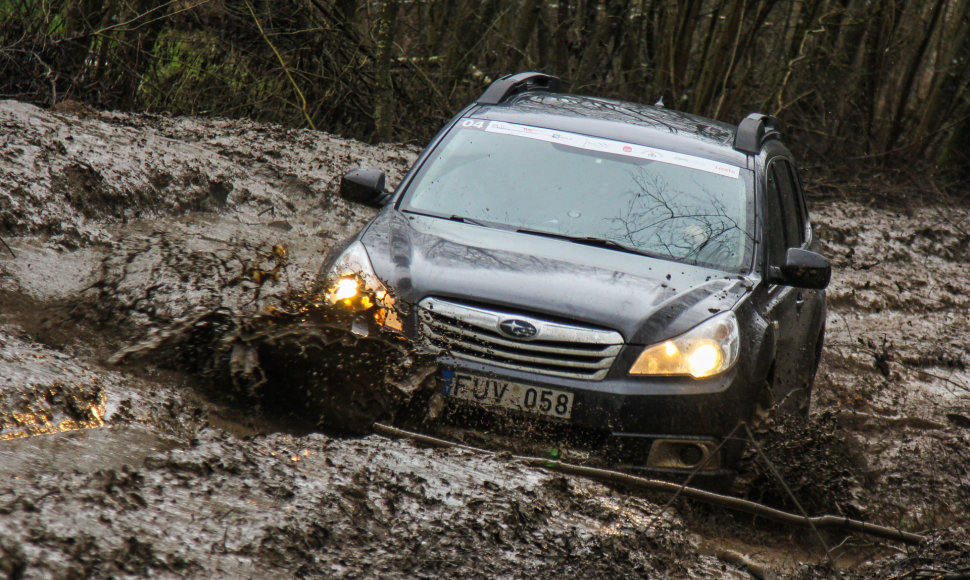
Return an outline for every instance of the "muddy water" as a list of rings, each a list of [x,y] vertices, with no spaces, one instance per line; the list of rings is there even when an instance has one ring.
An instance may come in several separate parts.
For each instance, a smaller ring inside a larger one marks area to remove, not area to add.
[[[232,121],[89,113],[82,117],[0,101],[0,233],[11,249],[0,248],[0,574],[25,578],[145,576],[176,577],[561,577],[748,577],[732,551],[787,577],[828,575],[831,556],[845,577],[885,577],[918,568],[956,570],[970,565],[966,514],[970,512],[970,375],[967,348],[970,279],[967,211],[940,205],[899,213],[843,201],[820,202],[813,208],[817,227],[835,264],[826,349],[808,426],[769,423],[758,435],[766,455],[805,508],[814,513],[837,513],[927,534],[932,539],[918,549],[831,533],[822,537],[714,509],[647,495],[517,464],[507,454],[431,449],[369,433],[367,424],[408,399],[379,369],[423,362],[392,344],[351,338],[325,316],[286,315],[300,304],[326,249],[361,226],[370,211],[347,205],[333,194],[341,171],[358,166],[382,167],[396,183],[417,153],[412,147],[371,147],[317,133]],[[733,493],[788,509],[795,504],[762,458],[751,455]]]

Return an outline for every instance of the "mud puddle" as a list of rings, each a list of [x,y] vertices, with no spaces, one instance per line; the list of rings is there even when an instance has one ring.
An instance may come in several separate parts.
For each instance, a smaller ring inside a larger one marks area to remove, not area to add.
[[[7,145],[0,154],[0,233],[11,249],[0,252],[0,575],[33,578],[138,576],[205,577],[750,577],[751,561],[782,577],[829,577],[834,560],[842,577],[925,576],[928,570],[957,572],[970,568],[970,360],[967,349],[970,278],[967,211],[939,206],[896,212],[833,199],[813,206],[816,226],[836,267],[825,350],[808,427],[771,423],[759,436],[766,458],[750,457],[733,493],[790,510],[795,502],[777,481],[777,470],[802,506],[814,513],[841,514],[928,535],[924,546],[908,547],[859,535],[809,533],[708,507],[649,494],[526,466],[504,454],[435,449],[368,433],[366,424],[407,399],[407,391],[386,378],[388,363],[420,365],[421,360],[378,340],[349,339],[326,319],[306,322],[292,308],[311,283],[326,249],[358,228],[370,214],[334,196],[339,173],[356,166],[382,167],[394,184],[417,153],[412,147],[371,147],[317,133],[232,121],[109,114],[80,118],[0,101],[0,119]],[[452,434],[471,443],[502,448],[511,442],[486,434]]]

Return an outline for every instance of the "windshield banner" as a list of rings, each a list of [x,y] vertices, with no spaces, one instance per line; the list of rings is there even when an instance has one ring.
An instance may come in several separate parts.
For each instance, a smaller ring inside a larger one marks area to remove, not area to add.
[[[461,126],[468,128],[484,129],[486,132],[517,136],[554,143],[559,143],[571,147],[661,162],[700,170],[732,178],[739,178],[740,168],[700,157],[692,156],[640,145],[587,136],[579,134],[504,122],[468,119]]]

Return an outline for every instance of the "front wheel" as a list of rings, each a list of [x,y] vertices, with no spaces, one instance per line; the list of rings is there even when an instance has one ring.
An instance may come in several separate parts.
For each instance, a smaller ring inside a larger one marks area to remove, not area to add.
[[[788,377],[777,377],[774,364],[770,369],[762,393],[755,411],[754,423],[758,424],[769,416],[784,416],[806,421],[809,415],[813,385],[819,367],[824,339],[824,327],[819,335],[815,344],[811,351],[811,360],[803,367],[800,376]]]

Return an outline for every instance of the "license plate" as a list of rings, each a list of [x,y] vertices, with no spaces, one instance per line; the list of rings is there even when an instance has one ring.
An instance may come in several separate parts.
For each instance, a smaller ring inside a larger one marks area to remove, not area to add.
[[[445,395],[487,406],[495,406],[564,419],[569,419],[571,416],[574,394],[565,391],[516,383],[497,379],[471,375],[446,370],[442,373],[445,380],[444,391]]]

